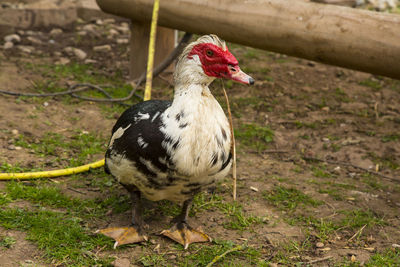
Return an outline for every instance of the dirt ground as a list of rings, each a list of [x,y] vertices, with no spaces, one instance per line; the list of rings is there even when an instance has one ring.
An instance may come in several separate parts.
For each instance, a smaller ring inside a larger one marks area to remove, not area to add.
[[[302,265],[329,266],[379,266],[378,256],[394,266],[399,265],[400,223],[400,81],[230,44],[232,53],[237,57],[243,70],[257,79],[254,87],[225,82],[231,102],[238,142],[238,200],[248,223],[239,229],[228,226],[236,213],[225,212],[208,193],[203,195],[205,199],[191,219],[194,226],[201,226],[215,240],[231,241],[237,244],[245,243],[260,254],[251,260],[239,253],[219,261],[220,266],[279,266]],[[129,37],[125,21],[98,21],[77,23],[57,34],[49,34],[54,29],[36,29],[18,32],[22,40],[12,48],[0,50],[0,89],[18,92],[46,92],[66,89],[68,85],[83,81],[78,73],[58,71],[75,65],[90,65],[89,69],[75,69],[89,76],[128,79],[128,47],[124,40]],[[9,165],[25,170],[40,169],[55,169],[71,165],[67,159],[80,152],[57,150],[53,155],[43,156],[21,143],[21,137],[28,143],[40,144],[48,133],[59,134],[66,142],[78,132],[94,134],[106,143],[115,120],[123,109],[117,105],[101,104],[78,100],[67,96],[41,99],[0,95],[0,161],[4,173]],[[114,266],[148,266],[197,264],[204,265],[202,261],[189,256],[216,244],[196,244],[188,252],[178,251],[171,241],[153,234],[148,244],[126,246],[113,251],[111,240],[106,248],[95,252],[100,257],[115,257]],[[47,266],[61,265],[44,254],[35,241],[27,241],[25,230],[13,230],[2,224],[0,237],[12,237],[13,245],[0,247],[0,260],[2,266]],[[111,193],[109,188],[100,188],[96,183],[96,172],[73,179],[66,177],[54,179],[46,184],[58,186],[66,196],[82,199],[101,198]],[[129,225],[129,210],[119,213],[110,211],[104,217],[83,221],[90,231],[110,225]],[[160,232],[172,217],[155,203],[146,203],[150,214],[146,217],[152,233]],[[167,75],[157,81],[152,98],[167,99],[172,96],[172,88]],[[231,202],[231,182],[228,178],[216,189],[215,194],[223,198],[225,204]],[[31,210],[29,201],[15,200],[6,206]],[[86,59],[80,59],[66,49],[69,45],[87,52]],[[128,204],[127,192],[114,183],[111,188]],[[213,91],[224,107],[220,82],[214,82]],[[103,153],[98,151],[85,157],[85,163],[100,159]],[[110,50],[95,52],[93,46],[110,45]],[[7,194],[7,182],[0,182],[1,194]],[[32,47],[29,51],[17,47],[22,45]],[[168,216],[152,216],[160,211]],[[93,83],[105,82],[97,78]]]

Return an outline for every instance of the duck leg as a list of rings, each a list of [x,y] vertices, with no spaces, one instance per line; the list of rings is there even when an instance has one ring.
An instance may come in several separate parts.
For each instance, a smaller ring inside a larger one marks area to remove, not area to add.
[[[204,233],[199,229],[194,229],[187,223],[187,219],[190,209],[192,205],[192,198],[184,202],[181,213],[171,221],[175,224],[170,229],[161,231],[161,234],[168,237],[184,246],[186,250],[191,243],[200,242],[211,242],[212,240],[208,235]]]
[[[115,227],[103,229],[96,231],[96,233],[100,233],[107,236],[112,238],[116,241],[114,245],[114,249],[115,248],[120,245],[143,242],[148,240],[147,236],[142,234],[142,231],[145,225],[145,224],[142,218],[142,211],[141,206],[140,191],[134,190],[136,191],[130,191],[132,203],[132,221],[131,226],[127,227]]]

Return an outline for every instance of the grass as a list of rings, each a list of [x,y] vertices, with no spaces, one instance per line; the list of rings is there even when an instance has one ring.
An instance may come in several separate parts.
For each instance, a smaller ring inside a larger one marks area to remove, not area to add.
[[[37,155],[41,157],[47,157],[52,156],[56,157],[56,160],[59,164],[62,161],[67,161],[69,166],[78,166],[86,163],[90,155],[104,153],[105,149],[106,140],[99,136],[88,132],[76,132],[69,138],[66,137],[58,133],[48,132],[39,140],[32,140],[23,135],[19,135],[18,139],[15,141],[15,145],[32,150]]]
[[[306,194],[303,193],[295,188],[289,187],[291,188],[278,185],[274,187],[272,191],[267,192],[267,191],[263,192],[263,197],[271,204],[283,210],[295,211],[299,206],[303,207],[310,206],[314,207],[318,206],[322,204],[322,202],[314,199]]]
[[[1,236],[0,234],[0,247],[2,247],[6,249],[8,249],[12,247],[16,242],[15,238],[7,236]]]
[[[262,223],[262,218],[248,214],[243,211],[243,207],[240,203],[236,202],[228,202],[224,200],[221,196],[216,195],[212,195],[209,199],[206,194],[199,194],[195,197],[193,205],[190,216],[195,216],[193,215],[204,210],[216,209],[220,211],[225,214],[227,220],[224,224],[224,228],[242,231],[249,229],[253,225]]]
[[[111,248],[111,243],[109,239],[103,236],[90,234],[89,230],[84,228],[81,224],[81,220],[78,218],[67,216],[61,213],[43,209],[35,210],[25,210],[17,208],[8,208],[0,210],[0,224],[7,229],[16,229],[26,231],[28,240],[34,241],[43,252],[46,257],[57,262],[57,265],[69,265],[87,266],[95,264],[106,264],[110,262],[110,259],[102,259],[96,257],[94,251],[104,246]]]
[[[268,148],[268,144],[272,142],[274,137],[274,132],[267,126],[260,126],[256,124],[241,124],[235,131],[235,138],[239,141],[240,145],[248,147],[256,150],[260,152]]]

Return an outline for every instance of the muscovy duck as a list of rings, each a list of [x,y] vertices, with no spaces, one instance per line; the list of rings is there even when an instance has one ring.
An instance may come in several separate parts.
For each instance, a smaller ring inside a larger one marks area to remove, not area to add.
[[[134,105],[124,112],[114,126],[106,155],[105,170],[110,173],[130,192],[132,201],[132,223],[130,227],[104,229],[99,232],[116,240],[114,247],[129,243],[141,242],[148,239],[144,232],[145,223],[142,218],[141,195],[150,201],[169,200],[183,204],[181,214],[172,220],[175,226],[161,233],[183,245],[186,249],[191,243],[212,241],[210,237],[198,229],[194,229],[186,222],[193,198],[196,194],[210,186],[227,175],[231,166],[231,134],[228,121],[221,107],[211,93],[208,86],[216,78],[226,78],[246,84],[254,84],[254,79],[240,70],[237,59],[228,51],[226,44],[214,35],[205,35],[186,47],[178,61],[174,75],[175,89],[173,101],[150,100]]]

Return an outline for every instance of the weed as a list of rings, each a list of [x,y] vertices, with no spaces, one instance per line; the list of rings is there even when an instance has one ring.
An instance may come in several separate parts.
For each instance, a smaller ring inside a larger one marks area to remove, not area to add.
[[[68,160],[70,166],[78,166],[84,164],[90,155],[104,152],[105,148],[105,140],[98,136],[89,133],[77,132],[69,139],[60,134],[57,133],[47,132],[39,142],[33,142],[23,135],[20,135],[16,141],[15,144],[22,147],[31,149],[38,155],[42,157],[53,156],[57,157],[57,161]]]
[[[70,217],[57,212],[54,212],[43,209],[37,210],[24,210],[17,208],[11,209],[10,208],[0,210],[0,225],[8,229],[17,229],[27,231],[27,239],[36,242],[39,248],[43,251],[45,256],[57,262],[57,265],[65,265],[69,266],[73,265],[88,266],[95,264],[105,264],[110,263],[111,259],[102,259],[97,257],[94,251],[104,246],[111,248],[111,243],[109,239],[101,235],[93,235],[80,225],[80,220],[74,217]]]
[[[235,137],[239,140],[240,144],[257,150],[257,151],[261,151],[267,149],[269,143],[273,141],[274,133],[268,126],[261,126],[254,124],[241,124],[235,131]]]
[[[380,80],[372,79],[367,79],[365,80],[360,82],[359,84],[373,89],[374,91],[378,91],[382,88],[382,84],[378,81]]]
[[[11,248],[16,242],[16,241],[13,237],[5,236],[1,236],[0,234],[0,247],[3,247],[7,249]]]
[[[287,188],[283,186],[275,186],[272,191],[268,192],[267,191],[263,192],[263,196],[268,202],[277,207],[284,210],[294,211],[298,206],[307,206],[307,205],[315,207],[321,205],[322,203],[321,201],[315,200],[309,196],[294,188]]]

